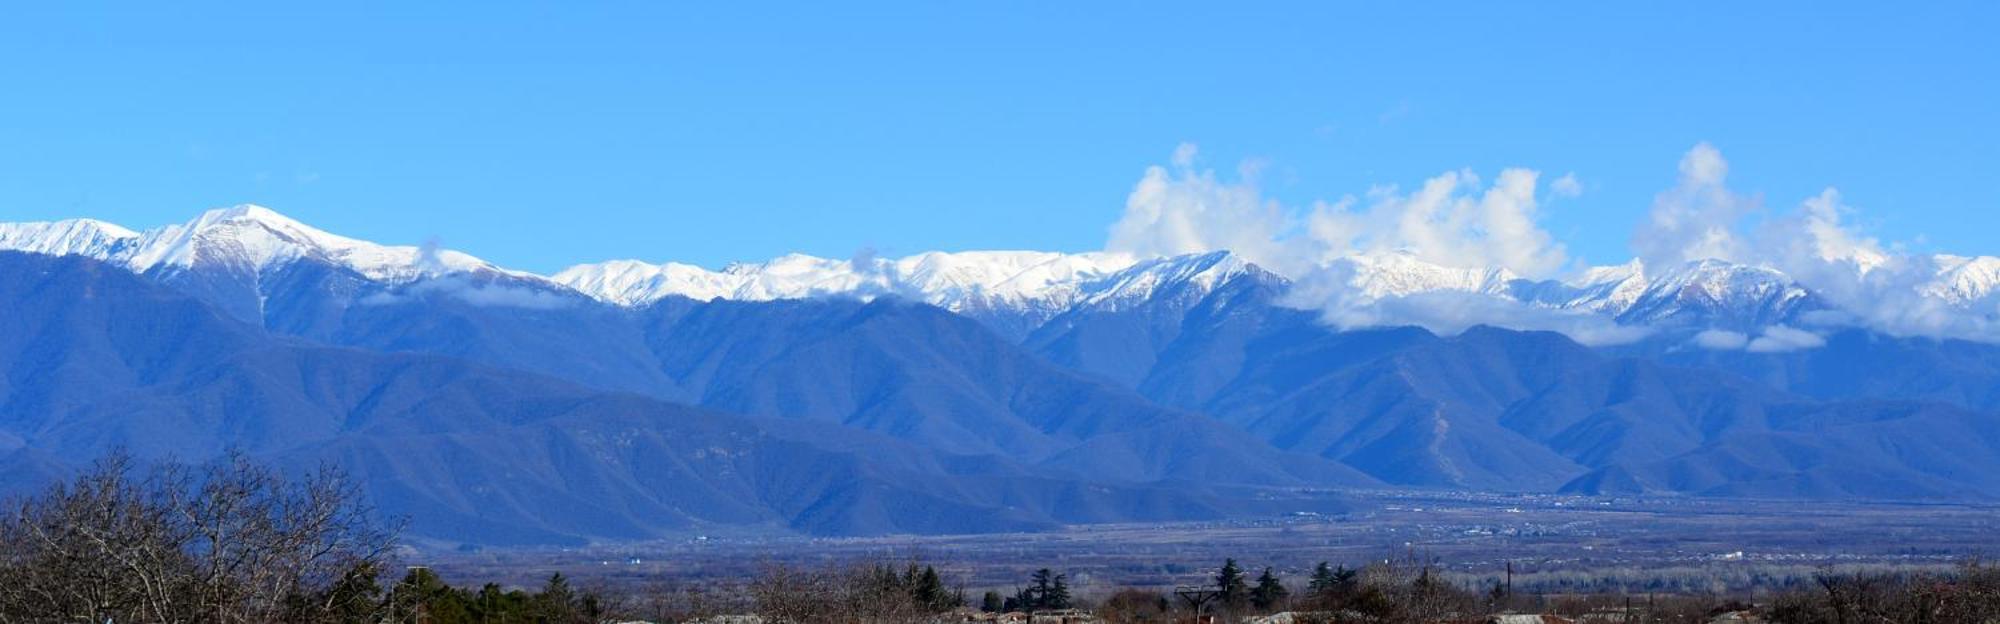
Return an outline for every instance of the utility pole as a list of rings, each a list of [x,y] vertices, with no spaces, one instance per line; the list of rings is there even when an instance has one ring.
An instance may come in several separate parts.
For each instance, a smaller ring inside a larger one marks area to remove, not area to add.
[[[1200,624],[1202,621],[1203,611],[1206,604],[1220,596],[1221,592],[1221,587],[1195,586],[1178,586],[1174,593],[1195,610],[1195,623]]]

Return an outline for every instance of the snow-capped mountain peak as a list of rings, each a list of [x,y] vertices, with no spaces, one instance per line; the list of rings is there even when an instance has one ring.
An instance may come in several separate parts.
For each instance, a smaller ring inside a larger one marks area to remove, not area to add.
[[[642,305],[665,297],[678,295],[701,301],[730,297],[738,283],[729,272],[712,272],[697,266],[670,262],[656,265],[634,260],[614,260],[596,264],[575,266],[551,276],[552,280],[606,302],[626,306]]]
[[[1204,296],[1232,278],[1255,270],[1254,265],[1236,254],[1226,251],[1211,252],[1154,258],[1140,261],[1125,269],[1081,286],[1086,293],[1079,301],[1101,309],[1114,309],[1152,299],[1171,290],[1173,295],[1189,301]]]
[[[1660,271],[1641,271],[1636,279],[1643,282],[1643,289],[1628,301],[1621,298],[1609,300],[1600,309],[1627,323],[1650,323],[1678,317],[1696,319],[1707,325],[1743,327],[1773,323],[1817,306],[1808,290],[1787,275],[1772,268],[1713,260],[1697,260]]]
[[[623,260],[574,266],[550,277],[503,269],[472,256],[429,246],[382,245],[320,230],[265,207],[247,204],[204,212],[188,222],[139,231],[92,219],[0,224],[0,249],[55,255],[81,255],[161,278],[218,271],[256,295],[271,274],[304,259],[344,268],[385,287],[400,288],[435,276],[470,273],[506,279],[507,284],[587,296],[616,306],[643,306],[667,297],[764,301],[781,299],[897,297],[930,304],[1005,326],[1010,333],[1025,333],[1039,323],[1079,307],[1118,309],[1163,297],[1190,304],[1242,274],[1261,273],[1279,285],[1286,281],[1227,251],[1147,258],[1107,252],[1068,253],[1029,251],[926,252],[896,259],[863,254],[842,260],[795,254],[713,270],[687,264]],[[1601,315],[1622,324],[1751,329],[1799,320],[1799,314],[1836,306],[1792,276],[1770,267],[1711,260],[1656,267],[1639,262],[1584,268],[1558,280],[1528,280],[1501,268],[1443,265],[1409,252],[1391,250],[1346,255],[1319,266],[1361,301],[1440,292],[1473,293],[1540,308]],[[2000,258],[1934,255],[1852,264],[1857,279],[1889,296],[1911,293],[1949,309],[1987,316],[2000,290]],[[262,303],[239,306],[253,313]]]
[[[109,256],[139,237],[138,233],[112,223],[91,219],[67,219],[62,221],[10,223],[0,224],[0,249],[50,255],[77,255],[100,258]]]
[[[1332,262],[1350,274],[1349,285],[1364,296],[1374,298],[1409,295],[1424,292],[1447,290],[1502,295],[1510,284],[1522,278],[1503,268],[1478,268],[1450,267],[1428,262],[1411,253],[1399,251],[1345,255]]]
[[[497,271],[501,269],[467,254],[425,246],[387,246],[328,233],[261,206],[247,204],[207,211],[190,222],[147,231],[127,261],[138,271],[162,266],[184,268],[203,263],[239,264],[262,272],[301,258],[313,258],[348,268],[377,281],[402,282],[428,275],[458,272]]]
[[[1968,305],[1986,298],[2000,290],[2000,258],[1989,256],[1972,257],[1949,255],[1939,255],[1932,257],[1936,267],[1936,279],[1921,288],[1924,294],[1942,299],[1956,305]]]
[[[959,311],[1000,307],[1040,308],[1065,306],[1079,295],[1078,286],[1131,264],[1130,257],[1100,253],[1069,254],[1026,251],[977,251],[973,252],[927,252],[895,260],[864,256],[843,261],[793,253],[760,263],[735,263],[717,272],[679,263],[652,264],[627,260],[574,266],[554,275],[553,280],[599,299],[623,305],[641,305],[676,296],[698,300],[727,299],[757,301],[838,296],[862,298],[896,295]]]
[[[442,273],[491,271],[526,277],[525,273],[506,271],[467,254],[427,247],[382,245],[325,232],[262,206],[245,204],[206,211],[189,221],[139,232],[101,221],[81,219],[52,222],[0,224],[0,249],[59,255],[80,255],[123,266],[135,272],[187,270],[199,266],[224,266],[260,274],[306,257],[351,269],[373,280],[400,283]]]

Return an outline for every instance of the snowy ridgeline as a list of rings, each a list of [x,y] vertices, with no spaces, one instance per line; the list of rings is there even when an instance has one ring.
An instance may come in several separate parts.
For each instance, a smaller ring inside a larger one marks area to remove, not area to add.
[[[1225,251],[1148,259],[1110,252],[1065,253],[1033,251],[928,252],[895,259],[866,256],[837,260],[794,254],[759,263],[740,263],[716,270],[680,263],[619,260],[574,266],[549,276],[506,269],[467,254],[428,246],[382,245],[327,233],[260,206],[246,205],[209,211],[188,222],[140,231],[93,219],[0,224],[0,250],[91,257],[141,273],[162,273],[206,267],[261,277],[307,258],[348,269],[371,280],[395,286],[445,274],[487,274],[554,290],[571,291],[616,306],[643,306],[669,297],[754,301],[835,297],[867,298],[897,296],[961,312],[1017,314],[1045,319],[1075,308],[1110,309],[1151,298],[1164,289],[1181,288],[1195,298],[1238,276],[1252,272],[1280,284],[1289,282]],[[1822,307],[1811,290],[1775,269],[1709,260],[1655,270],[1638,262],[1580,269],[1561,279],[1530,281],[1501,268],[1443,266],[1400,252],[1349,255],[1324,261],[1316,276],[1335,275],[1346,299],[1371,300],[1441,294],[1475,294],[1541,309],[1591,313],[1634,324],[1675,317],[1695,308],[1710,316],[1771,320]],[[1935,256],[1936,276],[1919,289],[1940,303],[1975,309],[2000,287],[2000,258]]]

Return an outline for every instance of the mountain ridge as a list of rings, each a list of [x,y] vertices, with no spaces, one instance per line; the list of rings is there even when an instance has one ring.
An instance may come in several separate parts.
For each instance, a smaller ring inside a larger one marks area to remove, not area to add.
[[[199,288],[255,292],[260,282],[299,260],[316,260],[342,267],[382,286],[395,287],[458,275],[542,292],[553,298],[581,296],[621,307],[643,307],[664,299],[766,301],[790,299],[899,297],[923,302],[984,321],[1012,338],[1024,339],[1039,325],[1077,307],[1143,299],[1159,284],[1217,284],[1218,279],[1168,274],[1192,263],[1224,259],[1220,279],[1257,265],[1225,250],[1151,259],[1110,252],[1067,253],[1028,251],[927,252],[893,260],[866,255],[839,261],[794,253],[761,263],[737,263],[717,271],[673,262],[654,264],[630,260],[576,265],[548,276],[503,268],[468,254],[427,246],[379,245],[324,232],[260,206],[246,204],[202,213],[189,222],[141,231],[91,219],[0,224],[0,249],[59,255],[82,255],[167,279],[198,264],[229,269],[234,284],[209,284]],[[1786,274],[1767,267],[1702,259],[1660,270],[1640,262],[1579,268],[1568,278],[1531,280],[1498,268],[1448,267],[1392,251],[1334,257],[1325,264],[1347,278],[1339,286],[1365,302],[1441,293],[1471,294],[1558,313],[1585,313],[1633,327],[1715,328],[1754,333],[1768,327],[1822,324],[1833,306]],[[2000,290],[2000,258],[1939,255],[1937,276],[1915,289],[1970,314]],[[256,316],[258,305],[247,302],[226,306],[243,316]]]
[[[386,512],[413,514],[422,537],[483,543],[566,543],[602,539],[644,539],[705,526],[766,526],[820,535],[1038,530],[1066,523],[1223,517],[1229,512],[1204,488],[1082,478],[1077,471],[1036,467],[1000,456],[945,453],[872,432],[806,420],[748,418],[437,355],[344,348],[265,333],[194,298],[93,260],[0,252],[0,301],[16,313],[0,320],[0,460],[50,478],[118,447],[144,457],[201,459],[232,447],[289,467],[332,460],[352,471]],[[34,474],[13,474],[8,481],[13,488],[33,487]],[[1101,502],[1084,506],[1063,504],[1086,492]],[[927,510],[920,514],[893,514],[898,507]]]
[[[1710,260],[1650,272],[1643,262],[1591,269],[1570,280],[1527,280],[1502,270],[1445,267],[1399,252],[1329,259],[1351,303],[1400,302],[1403,310],[1449,312],[1467,296],[1556,315],[1644,329],[1626,342],[1594,343],[1536,326],[1501,328],[1470,315],[1449,331],[1380,316],[1356,326],[1301,294],[1327,284],[1295,281],[1228,251],[1128,259],[1035,252],[986,252],[830,260],[798,255],[711,272],[676,264],[682,274],[734,276],[718,296],[645,295],[672,277],[638,264],[620,265],[631,275],[597,284],[624,294],[594,297],[555,280],[472,261],[446,264],[443,250],[384,246],[336,237],[261,210],[241,209],[143,233],[90,221],[0,225],[0,242],[35,256],[83,255],[91,272],[115,272],[201,303],[255,332],[176,329],[174,316],[123,321],[31,306],[51,325],[10,330],[47,353],[105,353],[102,343],[158,349],[153,332],[204,336],[192,344],[274,341],[370,354],[431,357],[568,384],[604,405],[673,403],[816,434],[811,447],[852,432],[936,470],[975,458],[1002,458],[984,478],[1068,488],[1109,481],[1130,489],[1191,482],[1250,488],[1396,487],[1736,496],[1990,498],[2000,494],[1981,467],[2000,466],[2000,443],[1975,433],[1997,420],[2000,347],[1972,341],[1911,338],[1822,323],[1834,306],[1781,271]],[[3,416],[27,422],[48,411],[36,397],[84,397],[92,385],[189,374],[185,367],[132,370],[104,362],[151,362],[153,355],[129,352],[8,366]],[[437,384],[439,406],[472,414],[460,425],[564,445],[583,444],[560,429],[656,432],[669,424],[614,410],[517,422],[478,421],[493,410]],[[401,438],[373,438],[324,447],[335,456],[389,458],[408,444],[456,445],[467,433],[407,429]],[[889,491],[969,514],[992,499],[932,489],[919,474],[893,472]],[[131,404],[186,418],[218,418],[219,394],[186,386],[204,407],[133,393]],[[279,411],[316,413],[347,398],[265,390],[245,401]],[[213,358],[219,381],[249,371],[292,371],[293,364],[236,354]],[[815,530],[861,531],[895,524],[859,508]],[[21,428],[0,431],[0,445],[33,455],[47,439]],[[366,380],[375,365],[351,358],[309,377]],[[221,421],[245,428],[178,445],[212,450],[216,438],[256,438],[259,421]],[[1981,260],[1953,264],[1960,292],[1977,293]],[[637,465],[606,454],[587,471],[614,476]],[[384,482],[426,502],[462,494]],[[486,440],[482,452],[542,457],[539,451]],[[1156,510],[1210,504],[1144,498],[1123,499]],[[385,377],[382,389],[419,398],[432,391]],[[1896,362],[1899,375],[1875,374],[1855,362]],[[654,495],[624,488],[619,498],[636,505]],[[1036,509],[1034,522],[1060,521],[1058,510]],[[1852,455],[1838,471],[1825,458]]]

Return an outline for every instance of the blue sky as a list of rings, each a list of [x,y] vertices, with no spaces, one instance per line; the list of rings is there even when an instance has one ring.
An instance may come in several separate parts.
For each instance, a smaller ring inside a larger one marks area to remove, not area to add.
[[[1578,177],[1585,193],[1542,204],[1543,226],[1590,262],[1623,261],[1633,229],[1690,146],[1705,140],[1729,155],[1732,184],[1781,209],[1834,185],[1872,233],[1941,251],[2000,253],[2000,54],[1992,5],[1934,6],[1743,3],[1536,3],[1532,8],[1440,3],[1390,9],[1317,3],[1247,4],[942,2],[864,7],[728,3],[707,4],[466,3],[135,5],[47,3],[10,9],[0,39],[0,221],[93,216],[140,228],[184,220],[205,207],[258,202],[338,233],[398,244],[431,239],[518,268],[544,271],[609,257],[688,261],[711,266],[799,251],[842,258],[863,248],[896,255],[931,249],[1098,249],[1146,166],[1166,163],[1180,142],[1199,143],[1202,164],[1226,171],[1254,161],[1264,193],[1294,207],[1467,167],[1488,178],[1511,165]]]

